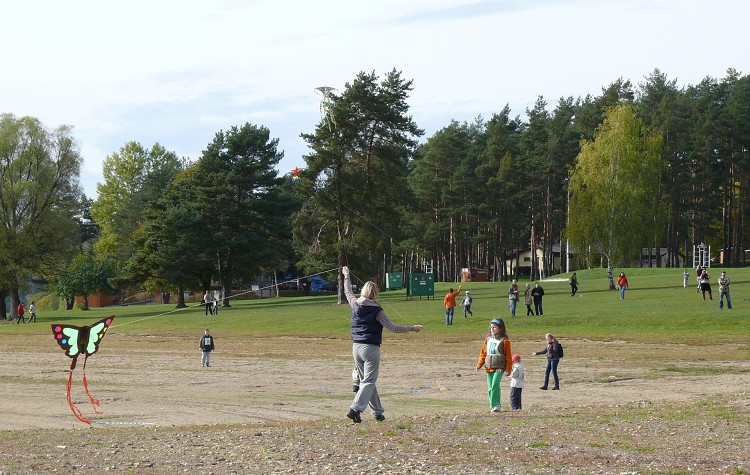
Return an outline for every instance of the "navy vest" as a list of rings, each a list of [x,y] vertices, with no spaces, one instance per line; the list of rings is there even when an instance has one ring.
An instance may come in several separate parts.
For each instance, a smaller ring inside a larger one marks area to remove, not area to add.
[[[352,306],[351,328],[352,340],[356,343],[361,343],[372,344],[380,346],[382,341],[382,337],[383,325],[376,320],[376,316],[383,309],[379,306],[363,306],[356,303]]]

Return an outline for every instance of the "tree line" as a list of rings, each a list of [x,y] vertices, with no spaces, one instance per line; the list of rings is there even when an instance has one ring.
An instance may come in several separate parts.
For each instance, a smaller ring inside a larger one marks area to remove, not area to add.
[[[73,298],[101,291],[127,293],[142,290],[177,296],[181,307],[185,289],[203,289],[219,281],[227,306],[233,288],[253,282],[258,274],[286,270],[306,275],[348,264],[360,278],[382,278],[383,271],[409,271],[429,265],[437,280],[455,280],[464,266],[489,269],[491,279],[507,279],[505,261],[525,249],[541,249],[542,263],[532,260],[532,274],[553,272],[554,247],[570,239],[583,264],[625,266],[639,258],[641,248],[665,248],[671,267],[696,244],[705,243],[723,251],[725,266],[743,265],[750,161],[750,80],[731,68],[723,79],[705,78],[700,84],[681,87],[657,69],[636,86],[619,78],[595,96],[560,98],[553,108],[540,96],[522,119],[506,105],[489,118],[477,117],[472,123],[453,121],[421,143],[424,133],[409,114],[408,98],[414,84],[395,69],[382,76],[361,72],[332,98],[327,112],[333,116],[301,135],[310,148],[296,183],[275,169],[284,154],[263,125],[246,124],[218,132],[197,160],[181,157],[156,143],[150,149],[131,141],[105,158],[95,201],[84,196],[79,185],[81,157],[69,126],[49,130],[35,118],[0,115],[0,311],[9,295],[12,314],[23,290],[35,279],[72,305]]]

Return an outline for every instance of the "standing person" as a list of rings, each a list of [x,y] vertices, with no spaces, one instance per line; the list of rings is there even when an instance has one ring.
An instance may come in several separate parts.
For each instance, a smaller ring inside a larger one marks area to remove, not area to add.
[[[460,293],[461,289],[461,285],[459,285],[458,290],[454,292],[454,288],[451,288],[444,298],[444,303],[446,314],[446,325],[452,325],[453,323],[454,312],[456,305],[456,298]]]
[[[203,367],[210,367],[210,356],[211,352],[215,349],[214,338],[209,334],[209,330],[207,327],[204,331],[204,334],[201,338],[199,342],[199,349],[202,353],[201,362]]]
[[[29,306],[29,311],[30,315],[29,319],[27,323],[31,323],[32,319],[36,324],[36,310],[35,301],[32,301]]]
[[[212,315],[217,316],[218,314],[218,309],[222,294],[221,290],[216,289],[218,290],[214,290],[213,294],[212,311]]]
[[[532,295],[534,303],[536,315],[539,316],[539,315],[543,316],[543,309],[542,300],[544,293],[543,289],[537,281],[534,288],[532,291]]]
[[[488,393],[491,412],[500,412],[501,408],[501,388],[500,384],[502,376],[504,372],[510,372],[512,368],[512,359],[511,344],[507,334],[505,325],[503,320],[498,318],[491,320],[488,334],[481,348],[476,368],[477,372],[484,366],[487,375]]]
[[[525,288],[525,304],[527,308],[527,315],[525,316],[532,316],[535,314],[534,313],[531,306],[533,301],[530,285],[529,283],[526,283]]]
[[[348,303],[352,307],[351,326],[351,332],[353,344],[352,352],[359,378],[359,388],[350,407],[347,417],[355,423],[361,423],[361,414],[368,405],[377,421],[385,421],[384,409],[381,403],[376,386],[379,371],[383,326],[394,333],[418,332],[422,330],[422,325],[404,326],[396,325],[390,320],[377,301],[378,293],[376,285],[370,280],[362,286],[361,295],[358,299],[352,291],[348,266],[343,266],[342,271],[344,278],[344,288]]]
[[[510,380],[510,385],[511,389],[510,394],[510,402],[512,410],[522,410],[522,391],[524,383],[525,374],[520,355],[517,354],[512,356],[512,362],[513,364],[511,372],[507,376]]]
[[[467,318],[467,314],[473,316],[473,312],[471,310],[472,302],[473,304],[473,299],[470,294],[469,290],[465,291],[465,296],[462,302],[462,304],[464,307],[464,318]]]
[[[577,274],[574,272],[569,280],[569,284],[571,287],[571,296],[575,296],[578,290],[578,287]]]
[[[706,292],[708,292],[710,300],[712,300],[712,291],[710,283],[710,277],[705,268],[702,272],[699,282],[700,282],[700,289],[702,292],[703,301],[705,301]]]
[[[722,272],[718,280],[720,295],[720,301],[719,308],[723,310],[723,304],[724,298],[726,295],[727,303],[727,308],[732,309],[731,299],[730,294],[729,288],[730,284],[730,280],[727,276],[725,271]]]
[[[518,302],[519,291],[516,279],[513,279],[511,284],[508,290],[508,295],[510,311],[510,316],[515,318],[517,304]]]
[[[20,302],[17,308],[17,324],[23,322],[25,323],[24,313],[25,313],[23,302]]]
[[[686,268],[685,270],[684,268],[683,279],[683,288],[686,288],[689,280],[689,273]]]
[[[205,306],[205,315],[211,315],[213,311],[212,307],[213,307],[209,293],[209,290],[206,290],[203,298],[203,302]]]
[[[617,286],[620,292],[620,299],[624,301],[625,291],[628,287],[628,282],[627,277],[626,277],[624,272],[621,272],[618,277],[617,282]]]
[[[697,292],[699,293],[701,290],[701,277],[703,272],[703,268],[699,265],[696,269],[697,283]]]
[[[546,354],[547,358],[547,364],[545,372],[545,378],[544,385],[539,389],[547,390],[549,381],[550,372],[554,373],[553,374],[555,386],[551,389],[555,390],[559,390],[559,380],[557,370],[559,362],[559,343],[550,332],[546,334],[547,345],[544,350],[532,353],[532,355],[537,355]]]

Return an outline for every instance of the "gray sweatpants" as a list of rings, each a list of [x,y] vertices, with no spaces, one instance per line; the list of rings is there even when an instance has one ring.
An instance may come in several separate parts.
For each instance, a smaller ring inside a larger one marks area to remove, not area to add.
[[[202,351],[202,356],[201,360],[202,366],[206,366],[210,365],[210,361],[211,351]]]
[[[376,345],[371,344],[353,343],[353,357],[360,380],[360,388],[354,398],[351,408],[362,413],[369,404],[372,414],[383,414],[384,410],[381,404],[377,390],[376,385],[379,372],[380,356],[380,347]]]

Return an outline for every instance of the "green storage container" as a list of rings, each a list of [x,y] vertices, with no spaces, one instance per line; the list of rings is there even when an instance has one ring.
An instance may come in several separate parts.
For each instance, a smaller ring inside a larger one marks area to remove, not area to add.
[[[386,286],[387,290],[398,290],[403,288],[403,272],[393,272],[391,273],[386,273],[386,280],[387,284]]]
[[[434,284],[434,275],[431,273],[411,273],[409,275],[407,291],[407,298],[411,298],[419,296],[420,298],[425,297],[435,299]]]

